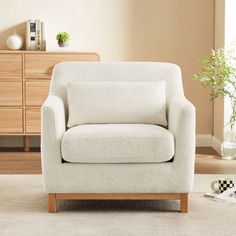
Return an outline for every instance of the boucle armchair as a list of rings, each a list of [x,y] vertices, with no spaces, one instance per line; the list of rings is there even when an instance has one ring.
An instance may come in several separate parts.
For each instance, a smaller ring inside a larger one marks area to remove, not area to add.
[[[48,194],[48,212],[56,212],[56,200],[74,199],[101,200],[156,200],[160,199],[173,200],[180,200],[180,212],[188,212],[188,195],[191,191],[193,185],[195,150],[195,107],[184,97],[180,68],[174,64],[153,62],[69,62],[58,64],[54,67],[49,94],[42,107],[42,126],[41,145],[42,167],[45,189]]]

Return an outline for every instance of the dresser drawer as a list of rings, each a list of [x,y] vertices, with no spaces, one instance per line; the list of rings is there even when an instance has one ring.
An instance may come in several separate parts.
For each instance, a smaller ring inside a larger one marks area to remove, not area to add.
[[[25,112],[25,120],[26,124],[25,129],[26,127],[26,133],[40,133],[40,123],[41,119],[40,117],[41,115],[40,108],[27,108]]]
[[[0,112],[0,132],[3,133],[19,133],[23,132],[23,124],[22,113],[22,109],[2,109],[1,107]]]
[[[0,80],[0,106],[21,106],[22,104],[22,82],[1,82]]]
[[[94,53],[73,53],[69,54],[57,53],[52,54],[48,53],[49,54],[26,54],[25,57],[25,78],[29,79],[36,78],[50,78],[54,65],[60,62],[79,61],[88,61],[86,62],[98,61],[99,59],[98,55]]]
[[[0,54],[0,80],[2,79],[13,78],[18,79],[22,79],[22,55],[18,54]]]
[[[50,84],[50,81],[42,81],[38,82],[26,81],[25,86],[26,95],[25,96],[26,102],[26,106],[41,106],[48,95],[49,88]]]

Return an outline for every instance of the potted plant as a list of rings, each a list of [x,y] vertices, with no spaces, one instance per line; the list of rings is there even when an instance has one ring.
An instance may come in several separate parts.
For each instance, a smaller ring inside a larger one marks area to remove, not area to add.
[[[211,91],[210,95],[212,100],[214,100],[218,97],[222,96],[226,97],[230,101],[231,107],[231,115],[228,122],[225,125],[224,129],[223,152],[223,156],[227,156],[227,159],[232,159],[236,157],[236,58],[235,54],[236,50],[232,49],[227,50],[223,48],[216,50],[212,50],[211,54],[201,60],[203,67],[193,78],[201,83],[203,87],[210,87]]]
[[[61,47],[65,47],[69,46],[70,35],[66,32],[61,32],[57,34],[56,38],[58,42],[58,45]]]

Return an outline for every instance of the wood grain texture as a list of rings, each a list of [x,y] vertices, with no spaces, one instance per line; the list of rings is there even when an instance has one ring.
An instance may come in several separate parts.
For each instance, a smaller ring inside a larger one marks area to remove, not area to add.
[[[50,84],[50,81],[42,81],[38,82],[26,81],[25,86],[25,105],[28,106],[41,106],[48,95],[49,88]]]
[[[180,209],[181,213],[188,213],[189,206],[188,197],[188,193],[181,193],[180,202]]]
[[[49,195],[48,193],[48,212],[51,213],[55,213],[57,211],[56,200],[56,194],[54,194],[50,193]]]
[[[41,78],[50,78],[51,76],[54,65],[61,62],[80,61],[92,62],[100,60],[99,59],[97,55],[98,54],[88,53],[76,53],[58,54],[53,54],[47,53],[49,54],[25,54],[25,77],[26,79]]]
[[[28,134],[33,135],[40,135],[40,107],[47,96],[52,70],[54,65],[59,62],[78,61],[87,61],[85,62],[99,61],[99,55],[95,52],[70,52],[66,51],[62,52],[33,51],[15,50],[17,51],[7,50],[0,50],[0,107],[1,111],[0,118],[0,135],[3,136],[9,135],[13,136],[14,135],[23,136]],[[25,150],[29,150],[29,142],[27,136],[24,140]]]
[[[1,82],[0,80],[0,106],[22,106],[22,82]]]
[[[67,53],[72,54],[96,54],[99,59],[99,55],[94,51],[90,52],[92,51],[52,51],[54,50],[50,51],[37,51],[21,50],[6,50],[2,49],[4,50],[0,50],[0,54],[27,54],[25,53],[30,54],[49,54],[47,53],[54,54],[69,54]]]
[[[1,54],[0,52],[0,81],[1,79],[12,78],[16,78],[20,80],[22,79],[22,55],[20,54]]]
[[[234,160],[223,160],[212,148],[208,147],[198,147],[197,150],[195,166],[195,173],[198,174],[206,173],[207,174],[235,174],[236,172],[236,161]]]
[[[39,149],[31,148],[31,152],[24,152],[24,148],[1,148],[0,151],[0,174],[40,174],[42,173],[41,168],[41,161]]]
[[[25,120],[26,122],[25,127],[26,133],[40,133],[40,127],[41,117],[40,108],[27,108],[25,111]]]
[[[24,150],[25,152],[29,152],[29,145],[30,147],[29,137],[28,136],[24,136],[23,139],[23,144]]]
[[[22,110],[20,107],[19,109],[1,108],[0,111],[0,133],[19,133],[23,132],[22,122],[23,120]]]

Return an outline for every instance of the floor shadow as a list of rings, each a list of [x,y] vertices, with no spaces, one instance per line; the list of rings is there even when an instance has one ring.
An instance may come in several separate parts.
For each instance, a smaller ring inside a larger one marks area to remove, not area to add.
[[[86,212],[120,212],[124,213],[129,212],[163,212],[179,212],[179,201],[168,201],[164,200],[154,201],[131,201],[127,200],[123,201],[117,200],[86,200],[82,201],[76,200],[67,200],[63,201],[59,201],[58,204],[58,211],[61,212],[69,212],[73,211]]]

